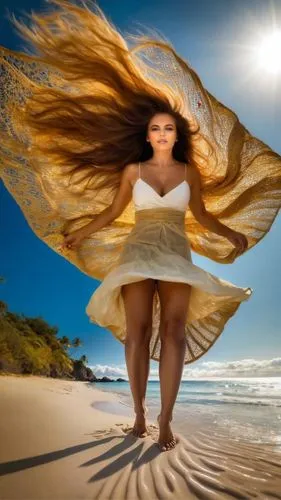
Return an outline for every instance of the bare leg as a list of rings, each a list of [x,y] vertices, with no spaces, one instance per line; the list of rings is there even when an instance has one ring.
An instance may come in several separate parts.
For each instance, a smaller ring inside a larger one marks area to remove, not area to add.
[[[164,448],[164,450],[174,446],[175,442],[168,443],[175,440],[171,430],[170,424],[170,420],[172,420],[172,413],[175,401],[177,396],[180,383],[184,364],[185,348],[185,339],[181,337],[184,327],[175,324],[175,327],[173,331],[174,338],[169,334],[163,337],[162,341],[160,357],[159,372],[161,395],[161,413],[158,421],[160,426],[159,444]]]
[[[145,343],[139,345],[133,342],[126,342],[125,347],[125,355],[129,380],[134,402],[134,408],[136,416],[133,432],[134,435],[140,437],[147,432],[145,416],[147,412],[145,404],[146,386],[149,373],[149,349]]]
[[[179,283],[159,282],[158,288],[161,302],[161,314],[162,318],[160,330],[161,340],[161,348],[159,368],[159,372],[161,396],[161,412],[158,419],[160,429],[159,440],[158,442],[161,450],[164,451],[174,447],[176,443],[171,429],[170,422],[172,419],[172,413],[178,392],[183,370],[186,345],[185,340],[185,325],[191,287],[187,284]]]
[[[125,308],[127,332],[125,344],[125,355],[129,381],[133,399],[136,416],[133,432],[134,435],[141,437],[147,433],[146,422],[145,418],[146,410],[145,401],[147,382],[149,374],[150,359],[149,354],[149,344],[151,336],[152,314],[152,307],[155,288],[154,280],[148,279],[122,286],[122,294]]]

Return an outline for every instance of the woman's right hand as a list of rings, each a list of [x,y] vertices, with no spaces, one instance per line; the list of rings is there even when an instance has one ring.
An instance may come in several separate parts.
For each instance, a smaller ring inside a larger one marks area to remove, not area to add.
[[[64,238],[64,241],[62,245],[62,250],[65,248],[69,249],[73,249],[77,248],[86,237],[85,233],[80,229],[77,230],[67,234],[67,232],[63,234]]]

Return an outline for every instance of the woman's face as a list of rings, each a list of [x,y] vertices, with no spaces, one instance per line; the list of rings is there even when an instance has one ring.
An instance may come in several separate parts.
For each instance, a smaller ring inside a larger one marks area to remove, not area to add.
[[[177,132],[175,119],[167,113],[156,113],[150,121],[148,125],[147,135],[147,139],[150,142],[153,149],[162,150],[170,150],[173,148],[174,144],[177,139]]]

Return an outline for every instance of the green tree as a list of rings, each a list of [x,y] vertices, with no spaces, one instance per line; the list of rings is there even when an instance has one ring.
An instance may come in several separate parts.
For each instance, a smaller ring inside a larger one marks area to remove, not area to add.
[[[4,316],[7,313],[8,307],[6,303],[2,301],[0,301],[0,316]]]
[[[85,364],[88,363],[88,359],[87,359],[86,355],[82,355],[80,358],[80,361]]]
[[[82,344],[81,338],[80,340],[77,336],[76,339],[75,337],[72,341],[72,347],[76,348],[81,346]]]
[[[68,337],[66,336],[62,336],[64,337],[59,338],[59,341],[62,346],[66,349],[71,347],[71,343]]]

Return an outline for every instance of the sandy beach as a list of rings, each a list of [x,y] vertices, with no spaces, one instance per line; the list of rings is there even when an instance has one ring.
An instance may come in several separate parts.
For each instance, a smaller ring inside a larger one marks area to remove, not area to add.
[[[1,404],[1,422],[0,427],[1,459],[0,500],[16,499],[21,500],[50,499],[54,500],[99,499],[211,499],[215,500],[231,498],[250,499],[281,499],[281,455],[269,445],[256,445],[227,440],[224,434],[214,436],[207,427],[190,428],[190,437],[187,439],[173,427],[177,443],[175,448],[163,453],[157,448],[158,429],[154,420],[148,420],[150,435],[144,438],[136,438],[130,434],[134,416],[130,409],[122,407],[116,394],[103,392],[95,384],[33,376],[5,376],[0,376]]]

